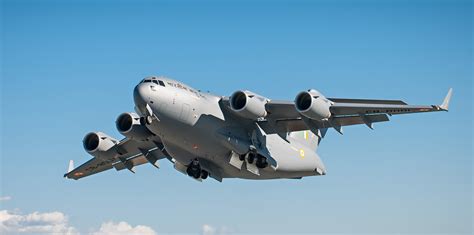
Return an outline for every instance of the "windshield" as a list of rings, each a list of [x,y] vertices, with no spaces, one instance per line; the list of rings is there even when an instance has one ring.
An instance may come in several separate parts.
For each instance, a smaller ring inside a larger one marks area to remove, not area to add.
[[[153,83],[157,85],[159,85],[165,87],[165,83],[161,80],[151,79],[145,79],[140,83]]]

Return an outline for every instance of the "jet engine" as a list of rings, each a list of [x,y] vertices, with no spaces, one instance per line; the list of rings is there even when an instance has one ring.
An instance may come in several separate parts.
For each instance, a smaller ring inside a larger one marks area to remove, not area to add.
[[[116,123],[116,127],[120,133],[127,137],[131,139],[142,140],[142,141],[147,139],[151,136],[153,135],[150,131],[146,126],[141,124],[139,115],[135,113],[123,113],[117,118]]]
[[[330,109],[331,105],[330,101],[325,97],[318,91],[314,90],[308,90],[310,91],[305,91],[298,94],[295,100],[295,106],[298,112],[302,114],[302,115],[311,119],[320,121],[324,119],[328,119],[331,115]]]
[[[83,146],[84,148],[87,152],[95,157],[100,157],[100,154],[105,152],[112,148],[118,141],[115,139],[101,132],[91,132],[86,135],[83,140]]]
[[[230,103],[231,109],[239,115],[247,119],[256,120],[267,116],[267,112],[265,106],[268,101],[268,99],[264,97],[260,96],[249,91],[235,91],[230,98]]]

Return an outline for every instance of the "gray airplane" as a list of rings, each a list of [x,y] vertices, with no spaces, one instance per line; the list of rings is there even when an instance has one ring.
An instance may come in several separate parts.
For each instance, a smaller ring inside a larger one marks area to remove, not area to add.
[[[316,152],[317,147],[330,127],[342,134],[343,126],[363,124],[372,129],[373,123],[389,121],[389,116],[400,114],[424,112],[447,111],[452,93],[451,88],[441,105],[420,106],[407,104],[399,100],[381,100],[330,98],[313,89],[299,93],[293,102],[272,100],[248,91],[237,91],[229,97],[217,96],[196,90],[180,82],[163,77],[147,77],[136,86],[133,93],[136,113],[132,112],[123,113],[116,119],[116,128],[126,137],[120,141],[102,132],[90,132],[83,138],[83,147],[93,158],[75,169],[71,159],[68,172],[63,176],[75,180],[114,168],[119,171],[126,169],[134,173],[136,166],[148,163],[158,168],[158,161],[166,158],[173,164],[175,169],[199,181],[211,177],[219,181],[225,178],[262,179],[300,179],[306,176],[318,176],[326,174],[326,168]]]

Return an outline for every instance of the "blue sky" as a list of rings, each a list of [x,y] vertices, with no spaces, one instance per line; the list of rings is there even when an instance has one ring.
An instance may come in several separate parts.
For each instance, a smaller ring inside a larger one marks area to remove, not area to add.
[[[159,233],[195,233],[223,230],[246,234],[277,233],[471,233],[473,229],[472,160],[472,90],[473,86],[472,1],[254,1],[205,1],[198,3],[189,1],[19,1],[5,0],[1,6],[1,135],[0,211],[25,216],[32,213],[60,212],[69,218],[65,224],[83,233],[95,231],[107,221],[125,221],[133,226],[144,225]],[[174,170],[166,161],[159,170],[147,165],[139,167],[136,174],[111,171],[79,181],[62,179],[70,158],[81,164],[91,157],[82,149],[82,138],[89,131],[100,130],[117,137],[114,122],[119,113],[133,110],[132,89],[139,80],[148,75],[165,75],[200,89],[226,96],[239,89],[248,89],[273,99],[292,99],[299,91],[314,88],[331,97],[401,99],[414,104],[439,104],[450,86],[455,90],[449,113],[434,113],[391,117],[391,122],[376,125],[374,132],[363,126],[345,128],[344,137],[331,130],[318,149],[329,175],[298,180],[261,181],[225,180],[222,184],[212,180],[198,183]]]

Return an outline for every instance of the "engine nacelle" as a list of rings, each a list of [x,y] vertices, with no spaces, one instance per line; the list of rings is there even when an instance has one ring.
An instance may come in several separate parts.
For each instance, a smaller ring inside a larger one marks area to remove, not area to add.
[[[247,119],[256,120],[267,116],[267,112],[265,106],[268,101],[268,99],[264,97],[258,95],[249,91],[235,91],[230,98],[230,103],[231,109],[239,115]]]
[[[298,94],[295,100],[295,106],[298,112],[302,114],[302,115],[311,119],[320,121],[331,117],[330,106],[331,108],[331,102],[318,91],[314,90],[308,90],[310,91],[305,91]]]
[[[113,147],[118,141],[115,139],[101,132],[91,132],[86,135],[83,140],[83,146],[84,148],[87,152],[95,157],[100,157],[101,153],[103,153],[107,151]]]
[[[131,139],[142,140],[142,141],[147,139],[153,135],[150,131],[146,126],[141,124],[139,115],[135,113],[123,113],[117,118],[116,123],[116,127],[120,133],[127,137]]]

